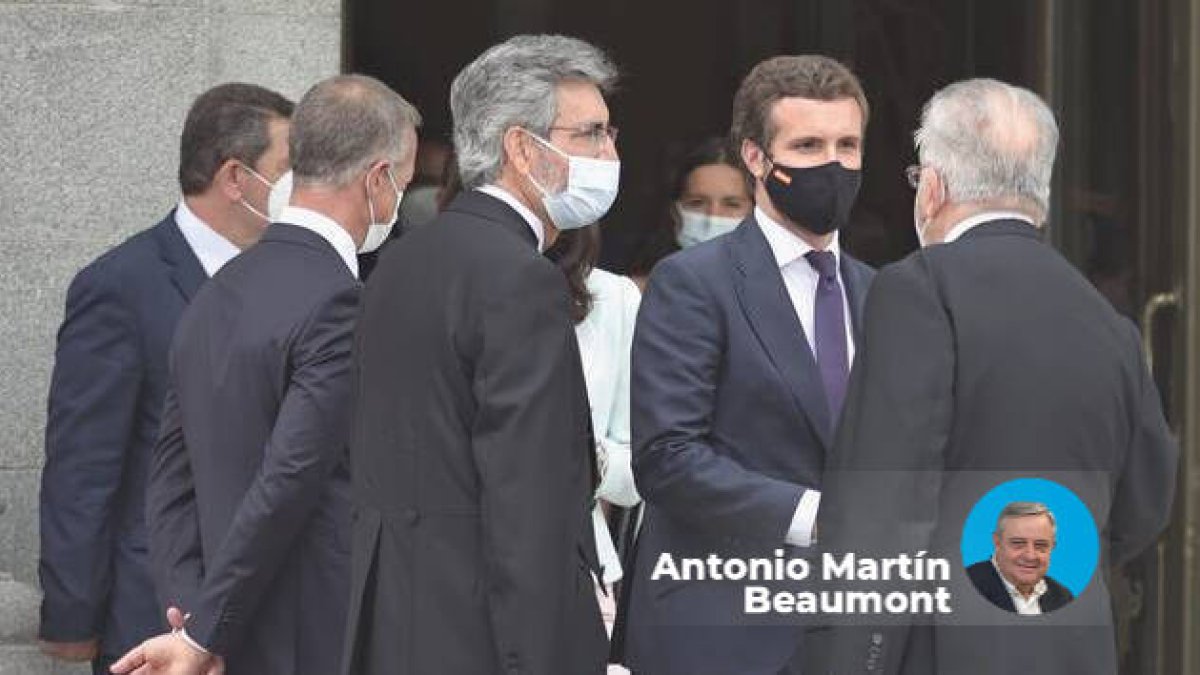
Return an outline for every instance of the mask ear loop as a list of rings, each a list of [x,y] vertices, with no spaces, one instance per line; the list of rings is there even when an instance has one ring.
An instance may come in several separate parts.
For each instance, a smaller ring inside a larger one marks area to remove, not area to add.
[[[268,189],[268,196],[271,189],[275,186],[264,177],[252,168],[243,162],[237,161],[238,165],[265,185]],[[255,215],[268,223],[272,222],[270,217],[264,214],[254,207],[243,197],[238,200],[241,205]]]

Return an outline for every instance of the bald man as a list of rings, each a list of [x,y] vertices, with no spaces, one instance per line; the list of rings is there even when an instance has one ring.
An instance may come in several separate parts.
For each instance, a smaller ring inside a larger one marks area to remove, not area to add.
[[[826,488],[817,525],[824,545],[893,555],[921,551],[953,558],[969,505],[1008,476],[1045,477],[1075,488],[1091,509],[1101,536],[1102,564],[1122,564],[1153,543],[1166,524],[1171,505],[1178,454],[1164,421],[1157,390],[1142,357],[1138,332],[1072,265],[1042,240],[1059,129],[1050,110],[1034,93],[993,80],[970,80],[949,85],[927,103],[916,138],[920,164],[909,172],[917,193],[913,219],[923,249],[879,272],[867,298],[862,341],[837,443],[826,467]],[[1116,657],[1104,568],[1077,599],[1035,626],[982,600],[968,585],[955,595],[955,616],[914,630],[833,630],[837,665],[817,672],[873,672],[1003,674],[1116,673]]]

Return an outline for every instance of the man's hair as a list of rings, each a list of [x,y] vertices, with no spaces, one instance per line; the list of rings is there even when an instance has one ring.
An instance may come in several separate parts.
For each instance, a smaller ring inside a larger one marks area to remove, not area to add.
[[[503,163],[503,136],[510,127],[520,127],[545,137],[557,114],[556,86],[565,81],[581,81],[593,84],[603,93],[609,93],[617,80],[617,68],[601,50],[579,39],[557,35],[520,35],[492,47],[468,65],[455,78],[450,89],[450,105],[453,121],[453,138],[463,186],[468,189],[496,181]]]
[[[315,184],[342,187],[376,161],[400,161],[410,149],[407,144],[406,130],[414,130],[422,123],[419,112],[402,97],[380,81],[364,75],[338,75],[319,82],[307,91],[296,107],[290,137],[291,161],[297,186]]]
[[[869,107],[860,82],[849,69],[834,59],[818,55],[775,56],[756,65],[743,80],[734,98],[730,139],[733,147],[739,151],[745,140],[751,140],[764,150],[768,149],[777,132],[772,122],[770,113],[775,103],[784,98],[802,98],[823,101],[831,101],[848,98],[856,101],[862,113],[862,122],[865,129],[869,114]]]
[[[233,159],[253,167],[270,145],[269,122],[274,119],[287,119],[293,114],[293,103],[280,94],[256,85],[241,83],[227,83],[209,89],[194,101],[187,115],[181,137],[178,177],[183,195],[196,195],[206,190],[211,184],[216,173],[226,161]]]
[[[1059,134],[1053,113],[1040,97],[1030,91],[995,80],[980,78],[954,83],[937,92],[925,106],[915,139],[920,163],[936,170],[945,182],[949,200],[957,203],[991,201],[1010,202],[1014,206],[1029,208],[1044,218],[1049,206],[1050,185]]]
[[[1048,518],[1053,532],[1056,537],[1057,527],[1055,517],[1045,504],[1036,502],[1012,502],[1004,507],[997,518],[995,533],[999,537],[1002,533],[1004,520],[1012,518],[1044,515]]]

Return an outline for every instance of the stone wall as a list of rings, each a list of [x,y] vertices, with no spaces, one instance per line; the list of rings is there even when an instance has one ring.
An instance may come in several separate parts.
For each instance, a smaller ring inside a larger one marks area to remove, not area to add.
[[[0,675],[91,672],[54,664],[37,653],[37,502],[47,390],[56,328],[61,320],[66,286],[75,272],[102,251],[160,220],[179,197],[175,174],[182,121],[193,98],[215,83],[237,80],[262,84],[295,99],[312,83],[339,70],[342,31],[341,0],[52,0],[0,0],[0,345],[0,579]]]

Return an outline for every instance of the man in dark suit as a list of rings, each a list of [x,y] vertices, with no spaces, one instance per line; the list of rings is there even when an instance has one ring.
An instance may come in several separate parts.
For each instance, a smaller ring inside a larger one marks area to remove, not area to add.
[[[796,557],[812,543],[823,466],[840,409],[860,327],[858,317],[873,272],[838,248],[838,229],[846,223],[859,185],[867,105],[857,78],[839,62],[820,56],[777,57],[759,64],[744,80],[735,98],[732,138],[755,181],[756,210],[735,231],[662,260],[652,274],[640,311],[633,349],[632,414],[635,477],[646,505],[626,611],[626,665],[650,675],[765,674],[792,672],[803,634],[798,627],[744,626],[740,588],[707,582],[681,583],[650,578],[663,556],[683,558],[772,556],[776,548]]]
[[[351,404],[350,349],[359,293],[355,253],[384,239],[412,173],[418,115],[413,107],[379,81],[359,76],[338,76],[316,84],[296,106],[290,142],[295,187],[289,204],[256,245],[224,268],[197,295],[182,318],[171,352],[170,387],[151,469],[147,510],[152,564],[160,596],[189,617],[182,629],[144,642],[114,666],[115,672],[216,672],[222,664],[230,675],[269,673],[327,675],[338,669],[348,587],[350,507],[346,445]]]
[[[68,289],[64,322],[60,328],[50,394],[40,508],[41,530],[40,577],[44,593],[40,632],[43,649],[52,656],[71,661],[92,660],[95,673],[105,672],[116,657],[164,627],[164,607],[156,601],[146,559],[145,500],[146,476],[166,389],[167,351],[178,321],[187,303],[208,277],[262,234],[270,183],[288,169],[287,134],[293,104],[274,92],[247,84],[223,84],[208,91],[194,101],[182,131],[179,176],[183,199],[163,221],[109,251],[78,273]]]
[[[603,93],[614,83],[615,68],[599,50],[573,37],[520,35],[488,50],[460,72],[450,88],[454,138],[464,190],[430,225],[414,229],[384,251],[365,291],[356,345],[357,405],[351,444],[356,518],[347,654],[342,672],[351,675],[595,675],[603,672],[607,641],[593,589],[597,563],[590,518],[594,473],[588,403],[563,274],[541,253],[562,230],[587,225],[601,217],[616,196],[619,167]]]
[[[914,222],[924,248],[878,273],[865,310],[863,344],[836,447],[827,468],[827,492],[818,527],[833,549],[880,555],[928,551],[928,556],[954,558],[969,508],[992,487],[1015,476],[1048,478],[1074,491],[1089,508],[1102,535],[1100,566],[1085,592],[1068,605],[1036,621],[997,610],[976,594],[962,574],[950,579],[954,614],[910,619],[922,625],[865,631],[844,626],[834,631],[834,661],[828,673],[1115,673],[1116,657],[1106,579],[1109,565],[1120,565],[1156,540],[1170,512],[1178,454],[1162,416],[1158,393],[1142,357],[1138,332],[1061,256],[1041,241],[1058,133],[1052,112],[1034,93],[991,80],[969,80],[945,87],[928,102],[916,137],[920,164],[909,173],[917,189]]]
[[[983,560],[967,567],[968,578],[983,597],[996,606],[1007,611],[1025,615],[1036,615],[1053,611],[1064,606],[1075,598],[1070,590],[1047,574],[1056,540],[1057,525],[1052,512],[1044,504],[1029,502],[1012,502],[1001,511],[993,537],[994,548],[991,560]]]

